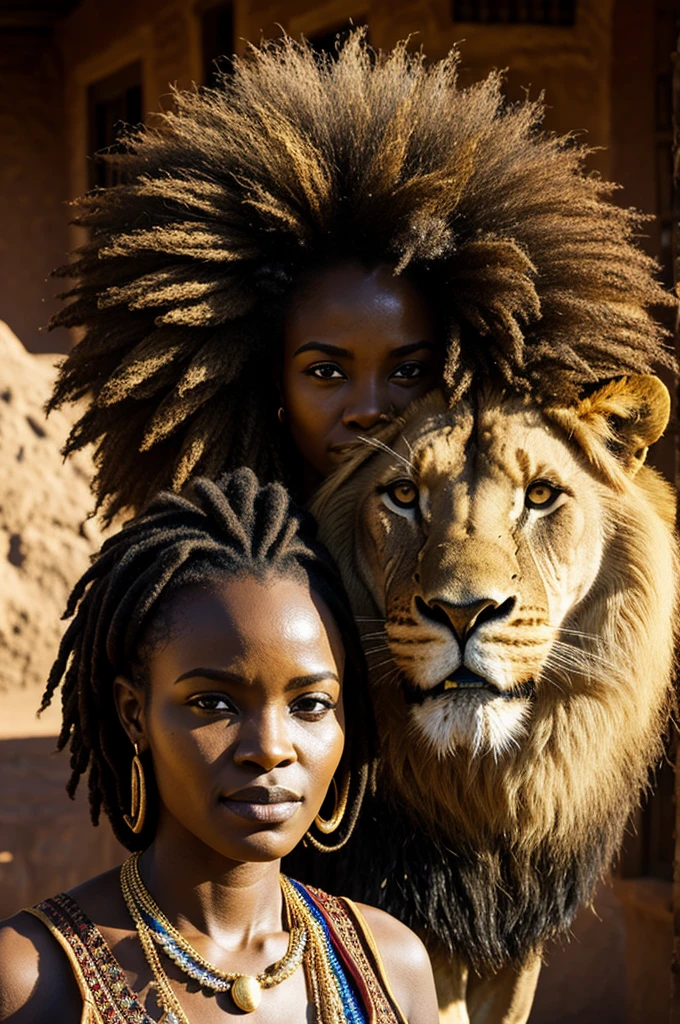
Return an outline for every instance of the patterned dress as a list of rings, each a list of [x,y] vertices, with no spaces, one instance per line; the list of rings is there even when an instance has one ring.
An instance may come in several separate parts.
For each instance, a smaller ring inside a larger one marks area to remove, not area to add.
[[[77,903],[64,892],[38,904],[27,911],[43,922],[67,955],[83,999],[82,1024],[157,1024],[147,1013],[136,994],[127,984],[125,973],[94,923],[84,915]],[[295,886],[303,894],[316,918],[322,923],[335,955],[334,968],[345,982],[354,1013],[347,1020],[356,1020],[356,1008],[366,1024],[408,1024],[390,987],[377,947],[363,915],[351,900],[331,896],[317,889],[294,882]]]

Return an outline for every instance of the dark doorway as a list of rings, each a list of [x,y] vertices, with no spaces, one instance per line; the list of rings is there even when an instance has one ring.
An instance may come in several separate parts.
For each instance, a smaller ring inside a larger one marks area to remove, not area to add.
[[[96,158],[94,154],[123,152],[121,136],[126,126],[139,124],[142,120],[142,62],[134,62],[88,87],[88,154],[90,158],[88,176],[90,188],[98,186],[105,187],[121,183],[122,177],[120,171],[109,162]]]
[[[218,84],[221,75],[229,74],[231,69],[231,58],[234,52],[233,3],[227,2],[213,5],[204,10],[201,20],[201,34],[203,77],[203,83],[210,88]]]

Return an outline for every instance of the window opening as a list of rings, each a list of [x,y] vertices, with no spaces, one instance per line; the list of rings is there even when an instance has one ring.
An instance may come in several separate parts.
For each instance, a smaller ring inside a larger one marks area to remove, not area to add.
[[[97,159],[98,154],[124,152],[124,145],[120,140],[123,132],[128,126],[142,123],[142,62],[135,62],[89,86],[87,95],[88,111],[88,153],[90,157],[88,173],[89,187],[107,187],[121,183],[124,178],[119,169],[104,160]]]
[[[233,4],[229,2],[213,5],[203,12],[201,20],[201,33],[203,81],[206,86],[211,87],[218,85],[220,76],[231,72],[232,63],[231,59],[234,51]]]

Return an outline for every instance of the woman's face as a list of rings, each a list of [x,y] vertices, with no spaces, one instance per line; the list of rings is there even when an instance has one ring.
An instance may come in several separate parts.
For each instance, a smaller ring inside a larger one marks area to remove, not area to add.
[[[281,384],[283,404],[292,438],[307,464],[320,480],[329,474],[337,462],[341,446],[371,432],[380,423],[435,387],[441,378],[443,352],[441,341],[437,339],[433,312],[416,286],[405,277],[395,276],[391,268],[382,265],[370,271],[356,264],[343,264],[310,276],[289,309],[284,326],[284,354]]]
[[[143,748],[150,749],[160,800],[160,816],[156,835],[177,843],[196,840],[233,862],[269,861],[284,856],[301,840],[319,810],[341,758],[344,742],[344,722],[341,691],[344,655],[340,634],[326,606],[300,583],[275,576],[263,582],[246,576],[216,584],[210,589],[192,588],[179,592],[170,609],[169,641],[155,645],[148,658],[149,687],[147,701],[138,711]],[[126,686],[118,684],[118,706],[125,725],[133,710],[125,705]]]

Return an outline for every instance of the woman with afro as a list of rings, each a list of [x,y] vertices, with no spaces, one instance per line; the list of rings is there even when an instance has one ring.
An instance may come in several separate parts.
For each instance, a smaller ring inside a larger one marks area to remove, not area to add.
[[[433,386],[442,386],[453,403],[481,377],[541,401],[575,398],[585,385],[628,372],[647,372],[654,363],[671,364],[653,308],[672,301],[653,278],[654,263],[631,241],[642,218],[609,202],[612,186],[584,173],[585,148],[541,131],[542,103],[504,104],[498,73],[465,91],[456,85],[457,54],[431,66],[401,45],[385,55],[372,53],[358,29],[333,59],[287,38],[249,50],[217,88],[174,93],[174,111],[159,116],[155,127],[131,130],[119,162],[125,183],[82,198],[75,223],[88,229],[89,239],[60,273],[78,281],[51,325],[79,328],[80,340],[63,364],[49,407],[87,397],[88,406],[68,440],[67,454],[93,442],[96,452],[95,498],[107,517],[142,508],[161,488],[179,489],[193,472],[213,477],[245,463],[265,479],[284,481],[305,498],[332,468],[347,443],[370,432]]]

